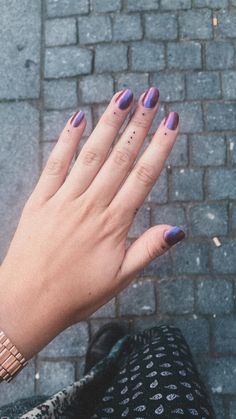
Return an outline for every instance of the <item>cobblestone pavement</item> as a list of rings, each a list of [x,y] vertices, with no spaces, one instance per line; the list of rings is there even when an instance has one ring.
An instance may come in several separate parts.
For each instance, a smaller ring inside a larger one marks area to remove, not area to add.
[[[180,225],[186,229],[188,238],[169,253],[150,264],[129,287],[89,319],[68,329],[39,353],[13,383],[1,386],[0,404],[33,394],[52,393],[81,376],[87,344],[90,336],[100,325],[111,319],[121,319],[134,331],[164,322],[172,322],[180,327],[190,345],[203,376],[212,394],[219,418],[236,418],[236,316],[235,293],[236,253],[236,80],[235,59],[236,33],[236,0],[89,0],[0,0],[0,114],[1,126],[0,137],[1,202],[0,206],[1,258],[5,253],[10,239],[17,223],[22,206],[33,187],[41,169],[66,119],[78,107],[86,111],[88,122],[86,137],[114,91],[129,86],[137,95],[150,85],[156,84],[161,92],[162,105],[153,130],[165,112],[171,109],[181,113],[182,131],[178,141],[157,184],[136,217],[130,236],[133,240],[148,227],[160,222]],[[215,236],[221,240],[221,247],[216,247],[213,241]]]

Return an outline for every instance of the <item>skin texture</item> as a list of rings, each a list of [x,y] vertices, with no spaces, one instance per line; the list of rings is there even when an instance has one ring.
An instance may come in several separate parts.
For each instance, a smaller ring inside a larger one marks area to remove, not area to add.
[[[148,132],[158,108],[158,103],[153,107],[144,107],[142,101],[144,93],[140,98],[133,114],[124,132],[112,148],[113,143],[132,107],[132,101],[127,109],[120,109],[116,100],[122,92],[118,92],[114,96],[105,112],[87,141],[69,173],[69,168],[86,124],[86,116],[76,127],[69,120],[49,158],[36,187],[26,203],[17,229],[0,271],[0,327],[28,360],[67,327],[87,317],[129,284],[136,274],[154,258],[166,252],[170,248],[163,235],[172,227],[168,225],[160,225],[150,228],[127,249],[125,245],[129,229],[136,213],[158,178],[177,137],[178,127],[174,130],[166,127],[162,121],[149,146],[135,164],[135,160]]]

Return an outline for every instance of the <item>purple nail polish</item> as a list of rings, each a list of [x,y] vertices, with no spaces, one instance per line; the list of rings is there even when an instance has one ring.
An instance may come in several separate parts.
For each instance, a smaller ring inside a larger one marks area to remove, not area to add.
[[[178,126],[179,121],[179,117],[178,113],[174,112],[170,112],[166,117],[164,123],[164,125],[168,128],[172,130],[175,130]]]
[[[131,90],[129,89],[125,89],[118,97],[116,100],[118,107],[123,110],[127,109],[131,103],[133,99],[133,94]]]
[[[175,244],[184,239],[185,235],[184,231],[177,226],[175,226],[171,228],[164,233],[164,238],[168,245],[171,246]]]
[[[76,112],[73,116],[70,122],[70,124],[74,127],[78,127],[83,119],[85,115],[84,112],[80,111],[78,112]]]
[[[159,90],[155,87],[151,87],[146,91],[145,95],[142,100],[143,106],[147,108],[153,108],[157,104],[159,96]]]

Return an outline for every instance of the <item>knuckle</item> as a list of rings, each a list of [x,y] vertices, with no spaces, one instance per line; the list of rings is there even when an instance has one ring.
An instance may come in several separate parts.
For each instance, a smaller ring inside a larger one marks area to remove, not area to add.
[[[146,129],[144,130],[149,129],[151,122],[150,123],[150,118],[146,118],[145,115],[144,116],[142,112],[142,114],[138,114],[134,115],[132,119],[132,123],[134,126],[135,127],[140,127]]]
[[[146,163],[144,164],[143,162],[143,164],[136,168],[136,175],[139,181],[143,184],[147,186],[152,186],[155,182],[155,175],[153,166],[150,165]]]
[[[95,165],[99,163],[103,160],[101,154],[96,151],[92,150],[84,150],[84,151],[81,156],[82,159],[82,163],[86,165],[86,166]]]
[[[106,113],[102,116],[101,121],[103,123],[106,125],[110,126],[117,129],[123,121],[124,120],[124,116],[123,115],[120,111],[116,110],[114,114],[114,110],[112,113]]]
[[[116,149],[118,150],[114,150],[114,161],[117,165],[122,166],[128,166],[134,159],[135,158],[134,153],[133,154],[130,150],[124,149]]]
[[[65,170],[65,164],[63,160],[54,157],[50,157],[46,164],[45,169],[45,173],[48,175],[52,175],[54,176],[58,175]]]

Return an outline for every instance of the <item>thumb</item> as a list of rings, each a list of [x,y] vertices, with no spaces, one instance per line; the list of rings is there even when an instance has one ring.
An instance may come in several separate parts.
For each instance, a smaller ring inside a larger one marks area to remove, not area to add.
[[[118,279],[121,281],[131,279],[142,269],[155,258],[163,254],[168,251],[171,246],[184,239],[185,235],[183,230],[176,226],[172,226],[163,224],[165,225],[158,225],[151,228],[144,232],[127,250],[122,264],[120,270],[118,274]]]

